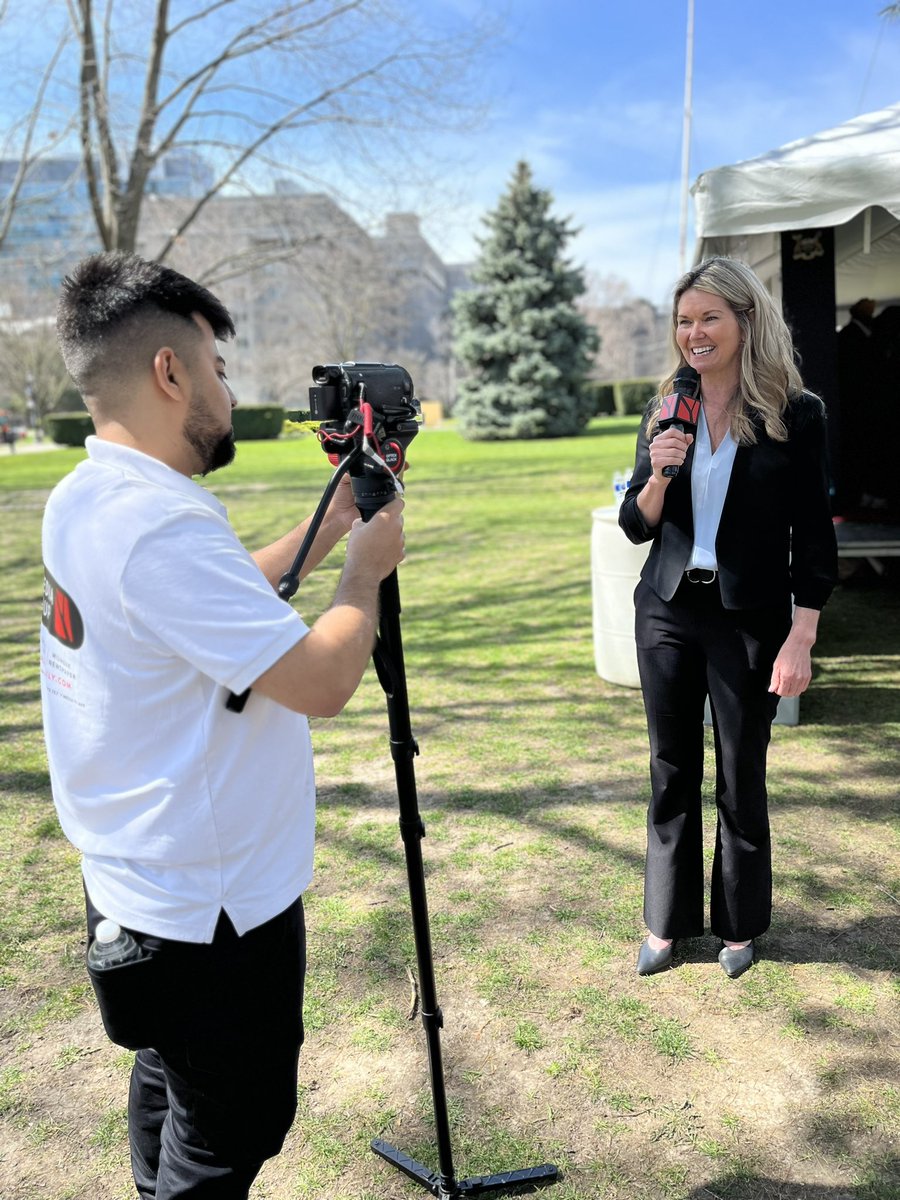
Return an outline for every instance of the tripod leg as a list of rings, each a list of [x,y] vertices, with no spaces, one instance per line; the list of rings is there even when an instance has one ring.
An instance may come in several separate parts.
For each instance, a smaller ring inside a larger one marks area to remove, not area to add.
[[[371,1146],[372,1150],[415,1182],[436,1196],[440,1195],[440,1184],[437,1176],[426,1167],[381,1139],[373,1139]]]
[[[379,1138],[371,1143],[372,1150],[440,1200],[450,1200],[504,1188],[530,1189],[557,1180],[557,1168],[549,1165],[477,1177],[457,1183],[455,1179],[440,1042],[443,1015],[437,1001],[421,842],[426,832],[418,807],[413,761],[419,750],[411,731],[399,617],[400,603],[396,570],[381,583],[379,629],[375,660],[379,679],[386,694],[392,755],[394,761],[400,812],[399,823],[404,846],[420,987],[422,1024],[425,1029],[440,1171],[436,1174]]]
[[[516,1188],[521,1192],[534,1190],[558,1181],[558,1169],[555,1165],[546,1164],[541,1166],[496,1173],[492,1175],[471,1177],[459,1182],[457,1194],[461,1197],[480,1195],[495,1191]]]
[[[404,845],[421,999],[421,1016],[426,1039],[440,1169],[435,1195],[455,1196],[456,1190],[440,1042],[443,1019],[437,1000],[421,841],[426,832],[419,812],[413,762],[418,750],[411,728],[399,621],[400,609],[398,581],[396,571],[382,582],[380,595],[379,642],[376,659],[380,679],[386,691],[392,756],[394,761],[400,811],[399,824]],[[393,1151],[396,1166],[405,1157]]]

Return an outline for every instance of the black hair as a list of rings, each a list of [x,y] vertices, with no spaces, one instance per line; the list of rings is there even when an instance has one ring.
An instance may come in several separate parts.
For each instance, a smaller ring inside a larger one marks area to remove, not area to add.
[[[68,371],[82,392],[91,392],[105,382],[117,383],[152,360],[157,350],[168,341],[193,342],[200,333],[193,316],[198,313],[208,321],[216,338],[222,340],[234,336],[235,326],[227,309],[209,290],[166,265],[121,252],[106,252],[87,257],[63,280],[57,311],[57,339]]]

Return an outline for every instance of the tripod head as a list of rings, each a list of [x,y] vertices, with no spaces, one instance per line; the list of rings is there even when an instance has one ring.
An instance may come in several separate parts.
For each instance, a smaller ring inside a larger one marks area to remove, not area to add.
[[[406,461],[406,448],[417,433],[423,417],[410,374],[397,364],[346,363],[313,367],[314,386],[309,389],[311,416],[320,422],[317,437],[336,470],[314,514],[290,570],[282,576],[277,589],[279,597],[287,601],[297,592],[302,568],[342,475],[349,472],[356,507],[365,522],[404,490],[398,477]],[[250,692],[250,688],[240,695],[230,694],[225,705],[231,711],[242,712]],[[391,577],[396,592],[396,574]],[[386,667],[378,667],[382,678]]]
[[[402,488],[397,477],[405,464],[408,445],[417,434],[422,421],[421,406],[415,395],[411,375],[400,365],[345,362],[313,367],[314,386],[309,389],[311,416],[321,423],[317,435],[324,450],[336,467],[348,456],[352,456],[348,468],[356,504],[365,519],[390,501]]]

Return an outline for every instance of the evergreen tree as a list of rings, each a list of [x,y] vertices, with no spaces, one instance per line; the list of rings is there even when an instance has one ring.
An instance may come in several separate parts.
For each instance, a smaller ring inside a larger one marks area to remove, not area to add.
[[[584,385],[599,340],[573,302],[586,290],[583,274],[562,257],[563,248],[574,233],[567,221],[550,216],[552,194],[534,186],[529,165],[520,161],[508,190],[501,198],[496,211],[483,218],[491,233],[479,241],[483,251],[471,275],[477,288],[455,296],[455,352],[468,371],[461,383],[455,411],[461,432],[470,439],[480,440],[567,436],[580,433],[593,412]]]

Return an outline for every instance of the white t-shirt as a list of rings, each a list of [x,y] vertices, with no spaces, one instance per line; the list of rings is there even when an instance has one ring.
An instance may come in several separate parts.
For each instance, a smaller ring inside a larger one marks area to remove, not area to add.
[[[93,437],[87,439],[88,458],[58,485],[47,504],[43,529],[45,580],[41,644],[41,676],[44,725],[54,800],[65,835],[82,853],[86,889],[100,912],[121,924],[157,936],[208,943],[223,908],[240,935],[282,911],[307,887],[312,875],[315,792],[308,720],[255,692],[240,714],[225,709],[229,690],[240,694],[305,635],[308,627],[277,595],[228,523],[224,507],[198,484],[144,453]]]

